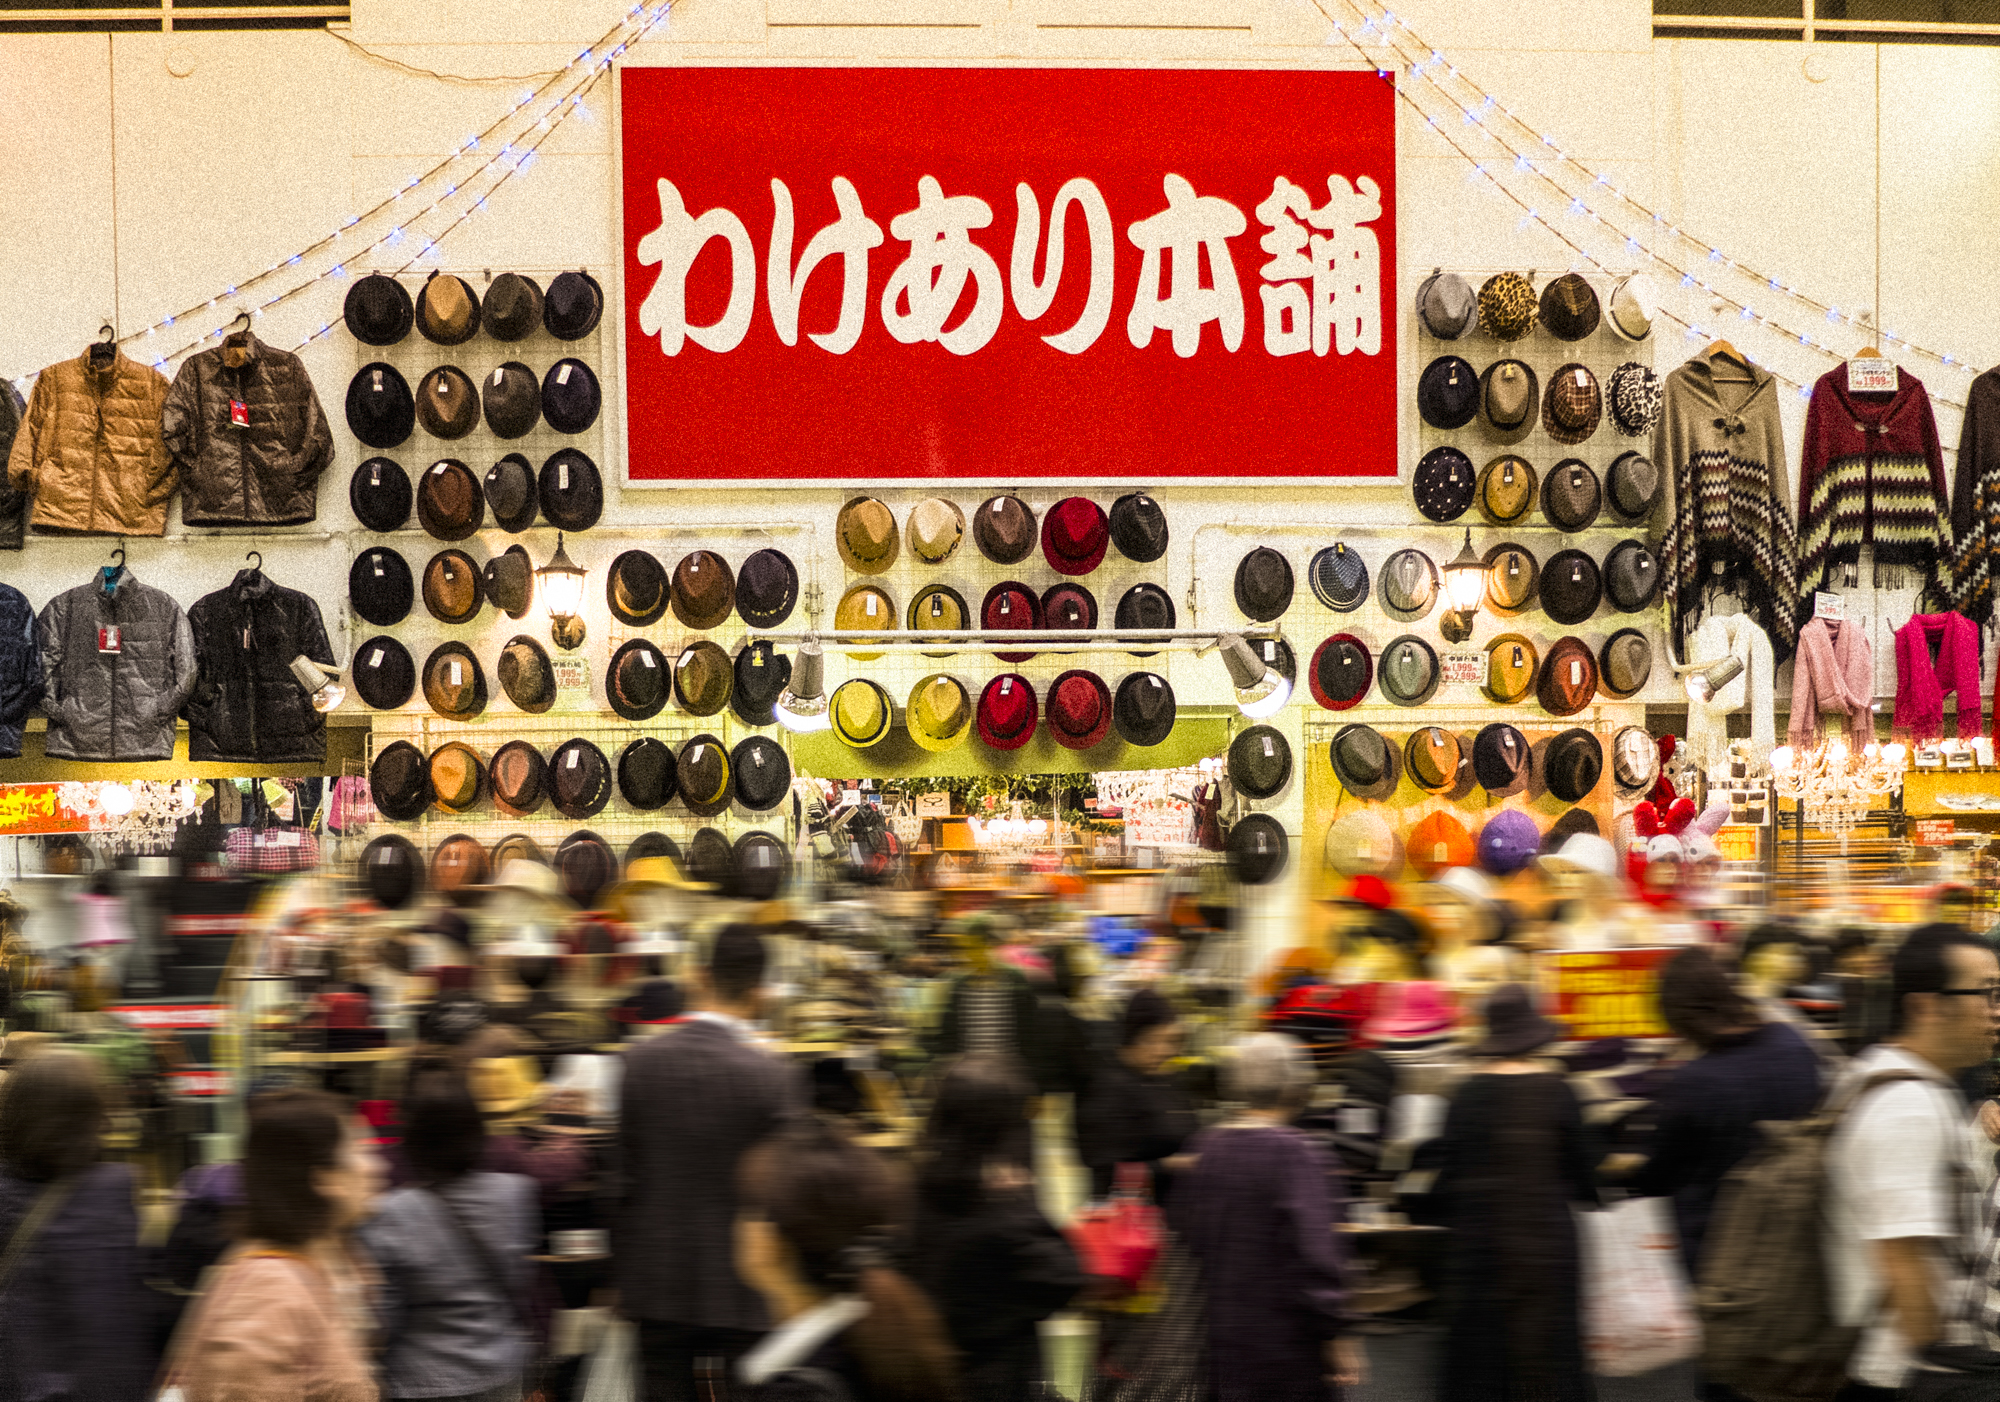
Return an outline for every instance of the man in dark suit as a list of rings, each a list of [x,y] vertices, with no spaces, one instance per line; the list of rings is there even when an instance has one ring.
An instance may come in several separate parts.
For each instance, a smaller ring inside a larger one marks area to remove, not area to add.
[[[771,1325],[763,1298],[739,1276],[733,1254],[739,1163],[746,1152],[804,1110],[803,1086],[794,1068],[753,1043],[749,1025],[758,1014],[766,963],[764,942],[753,926],[728,925],[716,937],[705,969],[696,975],[698,1006],[686,1021],[626,1053],[620,1133],[623,1183],[613,1250],[622,1312],[638,1323],[644,1402],[694,1402],[698,1377],[722,1377]]]

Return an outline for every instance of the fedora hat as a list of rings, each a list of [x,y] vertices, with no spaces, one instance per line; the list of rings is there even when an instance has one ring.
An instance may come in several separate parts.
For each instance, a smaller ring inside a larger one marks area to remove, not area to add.
[[[1028,585],[1010,580],[996,584],[989,589],[982,602],[979,627],[988,631],[1011,630],[1040,630],[1043,622],[1039,597]],[[1034,656],[1033,652],[995,652],[1001,661],[1017,664]]]
[[[371,799],[382,816],[392,821],[412,821],[430,807],[432,798],[427,757],[410,742],[397,740],[379,750],[370,766],[369,781]]]
[[[1038,702],[1036,692],[1026,678],[1016,673],[1005,673],[993,678],[982,691],[976,711],[976,726],[980,741],[991,748],[1011,751],[1023,747],[1034,734],[1038,723]]]
[[[1513,454],[1504,454],[1493,459],[1481,471],[1477,481],[1475,500],[1481,516],[1490,524],[1498,526],[1512,525],[1525,521],[1535,505],[1537,492],[1537,472],[1525,459]]]
[[[1472,505],[1477,475],[1467,455],[1455,446],[1441,445],[1426,452],[1417,467],[1412,482],[1414,500],[1420,512],[1430,521],[1448,523],[1457,519]]]
[[[726,836],[714,827],[703,827],[695,833],[689,843],[687,869],[696,882],[707,889],[726,895],[733,882],[734,868],[733,848]]]
[[[1621,279],[1615,286],[1610,298],[1606,320],[1614,334],[1629,342],[1642,342],[1650,336],[1658,302],[1655,286],[1650,276],[1645,274],[1634,274]]]
[[[775,809],[790,792],[793,773],[789,759],[780,745],[769,736],[753,735],[742,739],[732,751],[729,764],[736,803],[752,812],[767,812]]]
[[[1573,533],[1585,530],[1596,521],[1602,505],[1602,489],[1595,470],[1579,459],[1569,458],[1558,462],[1543,480],[1541,495],[1542,511],[1548,522],[1564,532]]]
[[[1441,680],[1440,663],[1434,648],[1424,639],[1414,634],[1404,634],[1394,639],[1383,649],[1378,666],[1380,688],[1385,698],[1400,706],[1421,706],[1435,695]]]
[[[1113,698],[1109,687],[1095,672],[1073,668],[1060,674],[1049,685],[1045,717],[1052,735],[1061,746],[1073,750],[1086,750],[1100,743],[1112,726]]]
[[[1367,645],[1351,633],[1338,633],[1324,640],[1315,651],[1309,671],[1309,686],[1315,701],[1323,708],[1335,711],[1348,709],[1365,699],[1373,681],[1373,661]]]
[[[1514,617],[1534,607],[1539,588],[1540,569],[1533,553],[1525,546],[1513,541],[1505,541],[1490,547],[1484,558],[1487,570],[1485,598],[1489,609],[1499,617]]]
[[[482,490],[486,506],[492,513],[495,525],[508,532],[517,534],[533,526],[539,510],[534,468],[521,453],[509,453],[494,463],[485,476]]]
[[[1272,726],[1260,724],[1246,728],[1232,739],[1227,752],[1227,772],[1232,785],[1242,794],[1254,800],[1268,800],[1283,790],[1290,781],[1293,766],[1290,746],[1285,736]]]
[[[1641,726],[1625,726],[1614,735],[1611,747],[1611,760],[1615,787],[1623,798],[1632,799],[1650,792],[1657,784],[1661,767],[1658,742]]]
[[[714,628],[725,622],[735,606],[736,588],[734,573],[722,556],[706,549],[698,549],[685,556],[676,567],[671,578],[670,599],[674,615],[687,628],[700,631]]]
[[[434,555],[427,564],[422,581],[422,595],[427,611],[440,622],[455,625],[469,622],[479,614],[485,603],[485,596],[482,571],[463,551],[448,547]]]
[[[1496,876],[1508,876],[1529,866],[1539,855],[1542,834],[1530,815],[1518,809],[1501,809],[1490,816],[1482,826],[1477,841],[1477,856],[1480,867]]]
[[[1613,427],[1624,437],[1638,437],[1651,433],[1659,421],[1662,403],[1662,389],[1659,381],[1651,369],[1635,362],[1624,362],[1614,371],[1608,382],[1606,392],[1607,408]]]
[[[1644,688],[1650,676],[1653,659],[1653,648],[1650,638],[1636,628],[1620,628],[1606,639],[1599,652],[1599,684],[1605,694],[1613,699],[1623,700],[1631,698]]]
[[[1614,515],[1637,523],[1649,516],[1658,497],[1661,483],[1661,475],[1653,461],[1639,452],[1628,450],[1614,459],[1608,471],[1608,498]]]
[[[732,791],[732,776],[729,752],[718,737],[711,734],[698,734],[683,744],[677,759],[677,778],[682,802],[695,815],[704,817],[715,816],[730,804]]]
[[[752,830],[739,836],[733,847],[729,891],[735,898],[748,901],[768,902],[774,900],[784,888],[791,870],[791,858],[782,843],[769,833]]]
[[[1478,318],[1481,329],[1497,340],[1508,342],[1524,339],[1532,333],[1539,309],[1534,289],[1528,279],[1515,272],[1501,272],[1483,282],[1478,295]]]
[[[484,495],[479,480],[464,462],[446,458],[433,463],[424,472],[417,487],[416,506],[420,524],[426,533],[439,540],[455,542],[468,539],[483,526],[485,513]]]
[[[389,276],[375,273],[358,280],[350,289],[343,302],[343,319],[349,332],[365,345],[381,347],[397,344],[407,336],[412,328],[414,316],[412,299],[402,284]]]
[[[1114,615],[1114,626],[1121,630],[1167,631],[1176,628],[1177,616],[1173,600],[1165,589],[1154,583],[1142,582],[1131,587],[1122,595]],[[1148,657],[1156,654],[1148,651],[1134,650],[1132,656]]]
[[[1602,600],[1602,582],[1599,567],[1589,555],[1580,550],[1566,549],[1553,555],[1541,573],[1540,594],[1543,609],[1551,620],[1564,626],[1581,624],[1593,616]]]
[[[349,599],[355,610],[365,621],[378,627],[394,626],[408,616],[415,599],[414,581],[408,564],[400,553],[388,547],[378,546],[365,551],[354,560],[349,573]]]
[[[516,620],[524,618],[530,609],[534,595],[535,577],[532,562],[523,546],[515,544],[486,563],[483,572],[483,582],[487,601]]]
[[[748,642],[738,651],[733,664],[733,683],[730,693],[730,708],[744,724],[759,727],[776,724],[775,705],[791,678],[792,662],[767,639],[757,638]]]
[[[1426,815],[1411,828],[1405,840],[1405,853],[1410,864],[1426,880],[1449,868],[1473,865],[1476,857],[1476,845],[1468,829],[1452,812],[1437,810]]]
[[[1571,272],[1554,279],[1543,288],[1539,302],[1540,321],[1557,339],[1567,342],[1583,340],[1595,332],[1600,322],[1601,308],[1596,289],[1579,274]]]
[[[1044,627],[1051,630],[1093,630],[1098,626],[1099,612],[1095,597],[1085,585],[1073,579],[1062,579],[1043,592],[1040,603]]]
[[[426,700],[434,712],[447,719],[468,720],[484,712],[488,698],[486,680],[478,659],[465,644],[451,640],[431,651],[424,666],[422,682]]]
[[[1586,809],[1573,807],[1563,812],[1543,836],[1541,855],[1545,861],[1554,858],[1549,864],[1559,869],[1571,866],[1573,858],[1581,854],[1563,857],[1563,849],[1571,837],[1586,835],[1593,839],[1601,839],[1601,829],[1596,817]],[[1612,861],[1615,866],[1617,860],[1614,854]]]
[[[1540,665],[1538,650],[1530,639],[1518,632],[1495,636],[1487,646],[1487,677],[1482,689],[1489,699],[1500,704],[1514,704],[1524,700],[1534,687]]]
[[[1115,500],[1109,515],[1109,532],[1112,545],[1126,558],[1136,563],[1152,563],[1165,555],[1169,541],[1169,528],[1164,512],[1155,499],[1149,495],[1135,492],[1122,495]]]
[[[1472,760],[1475,778],[1480,787],[1495,795],[1518,789],[1532,773],[1533,757],[1530,745],[1520,730],[1507,723],[1494,723],[1481,728],[1474,740]]]
[[[900,547],[900,537],[893,512],[885,503],[873,497],[861,496],[850,499],[841,508],[835,524],[835,537],[840,556],[849,568],[860,574],[875,575],[886,571],[896,562]]]
[[[1534,1009],[1529,991],[1517,982],[1499,985],[1488,997],[1485,1012],[1487,1035],[1471,1048],[1471,1054],[1477,1057],[1499,1059],[1518,1059],[1565,1037],[1568,1033],[1563,1024],[1543,1016]]]
[[[344,409],[350,430],[364,446],[381,451],[394,449],[409,439],[414,430],[416,415],[415,401],[408,382],[393,365],[377,361],[363,366],[350,380]]]
[[[1376,580],[1378,602],[1389,616],[1403,622],[1421,621],[1430,614],[1439,597],[1440,581],[1436,564],[1421,549],[1405,548],[1397,551],[1386,560]]]
[[[452,274],[434,271],[426,280],[416,300],[415,321],[417,329],[428,340],[438,345],[455,346],[471,340],[478,332],[481,322],[481,307],[479,297],[468,282]]]
[[[613,785],[611,766],[600,748],[589,740],[576,736],[561,744],[550,758],[551,799],[558,812],[569,819],[580,820],[595,816],[609,801]]]
[[[1549,742],[1545,757],[1545,778],[1549,792],[1561,801],[1574,804],[1582,802],[1597,785],[1603,766],[1602,744],[1594,733],[1581,727],[1563,731]]]
[[[583,531],[595,526],[601,517],[603,506],[603,491],[600,473],[595,463],[578,449],[565,447],[552,454],[541,467],[538,482],[538,492],[542,513],[550,524],[564,531]]]
[[[1351,808],[1329,826],[1324,843],[1324,857],[1327,866],[1338,875],[1349,878],[1368,876],[1390,879],[1400,873],[1402,858],[1401,842],[1376,808]]]
[[[1281,823],[1270,813],[1253,812],[1238,819],[1231,827],[1225,839],[1226,860],[1235,879],[1241,884],[1255,886],[1266,885],[1281,875],[1288,861],[1289,839]]]
[[[1438,726],[1426,726],[1412,733],[1404,745],[1404,769],[1419,788],[1434,794],[1448,794],[1456,788],[1465,759],[1459,737],[1452,732]]]
[[[387,910],[403,909],[425,886],[424,866],[419,852],[406,836],[391,832],[372,839],[363,850],[358,865],[364,887],[373,903]]]
[[[1477,317],[1478,305],[1472,289],[1460,274],[1435,270],[1420,286],[1415,299],[1417,311],[1425,332],[1435,339],[1449,341],[1458,339],[1471,329]]]
[[[367,459],[358,466],[350,480],[350,507],[357,520],[365,529],[376,532],[388,532],[402,528],[408,520],[413,505],[413,489],[406,471],[394,460],[378,456]]]
[[[1035,514],[1019,496],[1005,494],[988,498],[975,513],[972,525],[975,543],[986,558],[995,564],[1012,565],[1024,561],[1032,552],[1038,540]]]
[[[539,285],[532,279],[510,271],[502,273],[492,281],[483,299],[481,313],[484,330],[494,339],[507,342],[520,341],[542,324],[544,306],[544,295]]]
[[[1044,514],[1041,525],[1041,545],[1048,564],[1059,573],[1072,576],[1088,575],[1100,565],[1109,541],[1108,521],[1102,509],[1087,498],[1073,496],[1060,500]]]
[[[1585,441],[1595,433],[1602,419],[1602,399],[1599,385],[1593,372],[1579,362],[1569,362],[1560,367],[1553,373],[1545,393],[1543,416],[1547,434],[1557,442],[1571,446]]]
[[[516,739],[503,744],[495,753],[488,766],[488,780],[496,805],[511,816],[525,816],[539,810],[548,800],[548,765],[539,749],[527,741]]]
[[[1453,353],[1434,358],[1421,373],[1418,388],[1418,405],[1420,416],[1427,425],[1443,431],[1452,431],[1465,427],[1477,414],[1480,399],[1479,376],[1469,362]]]
[[[1283,554],[1269,546],[1258,546],[1240,558],[1235,574],[1234,592],[1237,609],[1247,618],[1256,622],[1271,622],[1282,616],[1290,606],[1294,591],[1293,569]]]
[[[1538,376],[1532,367],[1518,359],[1504,358],[1489,365],[1481,375],[1480,417],[1483,431],[1490,440],[1504,444],[1519,442],[1535,429],[1540,417],[1541,394]]]
[[[673,870],[684,869],[682,849],[672,837],[662,832],[650,831],[635,838],[625,851],[622,861],[625,870],[631,874],[634,863],[650,859],[666,858],[671,861]]]
[[[552,863],[566,897],[582,909],[594,909],[601,893],[617,879],[619,866],[618,859],[608,843],[598,834],[586,830],[569,833],[558,845]]]
[[[906,543],[913,556],[922,563],[932,565],[942,564],[953,556],[961,546],[965,531],[964,513],[955,503],[943,498],[929,497],[919,502],[910,512],[905,525]]]
[[[433,851],[429,865],[429,882],[432,889],[448,897],[456,898],[466,894],[476,895],[488,880],[489,860],[485,846],[468,834],[458,833],[445,838]]]
[[[892,597],[884,586],[863,580],[850,586],[837,605],[834,617],[834,628],[841,631],[870,631],[893,632],[898,629],[898,613]],[[878,652],[851,649],[847,655],[857,660],[872,660],[882,655]]]
[[[716,642],[700,639],[684,648],[674,664],[673,688],[678,705],[690,715],[704,717],[719,714],[727,707],[733,687],[734,665],[727,653]]]
[[[476,806],[484,791],[486,763],[471,747],[459,741],[450,741],[432,751],[429,757],[429,776],[435,804],[446,812],[463,813]]]
[[[937,673],[919,680],[909,695],[905,719],[906,730],[919,747],[932,752],[948,751],[959,746],[970,732],[973,723],[974,705],[963,683],[949,674]]]
[[[912,599],[906,611],[905,626],[911,631],[954,631],[970,629],[975,626],[966,601],[955,588],[940,582],[924,585]],[[937,656],[949,655],[948,651],[931,654]]]
[[[570,435],[585,433],[597,420],[601,410],[601,391],[595,372],[581,360],[567,357],[556,362],[543,376],[540,395],[542,414],[554,432]]]
[[[1177,714],[1176,700],[1170,684],[1165,678],[1151,672],[1134,672],[1122,679],[1114,695],[1113,724],[1121,739],[1135,747],[1148,748],[1162,743],[1173,730]]]
[[[1563,717],[1574,715],[1583,710],[1596,699],[1599,679],[1595,656],[1584,642],[1572,635],[1557,640],[1543,657],[1537,685],[1538,701],[1550,714]]]
[[[503,692],[516,707],[531,714],[545,714],[554,703],[557,691],[552,664],[542,643],[531,636],[516,634],[502,649],[495,669]]]
[[[1652,552],[1640,541],[1628,538],[1619,542],[1607,557],[1603,566],[1604,588],[1614,607],[1623,613],[1634,613],[1648,608],[1656,597],[1660,581],[1660,571]]]
[[[622,552],[614,559],[606,575],[607,604],[614,618],[628,626],[643,627],[655,623],[667,611],[669,595],[668,577],[664,568],[655,557],[645,550],[633,549]]]
[[[517,361],[506,361],[481,382],[480,391],[485,421],[489,429],[498,437],[504,439],[520,438],[533,430],[541,418],[541,401],[536,376],[531,368]]]
[[[829,711],[835,735],[850,748],[870,748],[888,736],[893,720],[893,704],[889,695],[880,685],[867,678],[852,678],[838,686],[829,699]]]
[[[562,272],[553,280],[545,296],[543,307],[543,325],[552,337],[565,341],[581,340],[597,328],[604,305],[601,287],[593,276],[582,270]]]
[[[492,845],[489,855],[490,863],[497,876],[496,886],[503,889],[518,889],[540,894],[542,890],[538,884],[523,884],[517,879],[536,867],[548,868],[547,856],[536,841],[524,833],[513,833],[502,837]],[[520,863],[511,874],[508,869],[513,863]],[[552,886],[545,894],[557,895]]]
[[[616,787],[622,800],[633,809],[650,812],[663,807],[678,794],[677,761],[672,749],[657,737],[643,736],[632,741],[620,752],[616,767]]]
[[[797,568],[789,557],[777,549],[765,548],[754,552],[744,560],[735,580],[735,608],[746,623],[756,628],[774,628],[782,625],[791,614],[797,601],[800,586]]]
[[[465,372],[455,365],[444,365],[427,372],[421,381],[416,396],[417,419],[426,432],[436,438],[454,440],[465,437],[477,427],[481,414],[479,391]]]
[[[667,658],[656,645],[646,638],[632,638],[619,647],[608,662],[605,678],[605,698],[620,717],[629,721],[644,721],[658,715],[674,691]]]
[[[1342,541],[1316,551],[1308,567],[1308,581],[1317,599],[1330,610],[1345,613],[1355,611],[1370,595],[1370,578],[1367,566],[1358,553]]]
[[[1340,785],[1355,798],[1366,800],[1386,799],[1395,791],[1400,775],[1397,751],[1373,726],[1354,723],[1343,726],[1329,743],[1329,761]]]
[[[411,655],[400,641],[387,635],[379,635],[363,642],[354,650],[349,679],[366,705],[377,710],[394,710],[408,703],[416,689],[416,669]]]

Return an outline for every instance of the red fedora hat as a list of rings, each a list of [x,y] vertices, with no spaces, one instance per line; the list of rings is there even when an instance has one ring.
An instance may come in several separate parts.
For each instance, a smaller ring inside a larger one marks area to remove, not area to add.
[[[976,727],[981,742],[994,749],[1015,750],[1025,745],[1035,732],[1039,715],[1036,693],[1025,677],[1014,672],[994,677],[984,688],[977,708]]]
[[[1057,743],[1073,750],[1087,749],[1104,740],[1112,722],[1113,710],[1112,695],[1108,686],[1096,673],[1082,669],[1072,669],[1061,674],[1051,683],[1047,705],[1047,721]]]
[[[1043,626],[1043,614],[1039,597],[1028,585],[1017,581],[1004,581],[989,588],[982,604],[980,627],[984,630],[1040,630]],[[1000,652],[995,655],[1002,661],[1017,664],[1033,657],[1034,652]]]
[[[1109,525],[1105,512],[1095,503],[1084,497],[1070,497],[1057,502],[1042,519],[1041,542],[1046,559],[1052,568],[1065,575],[1085,575],[1095,570],[1102,561],[1109,541]]]

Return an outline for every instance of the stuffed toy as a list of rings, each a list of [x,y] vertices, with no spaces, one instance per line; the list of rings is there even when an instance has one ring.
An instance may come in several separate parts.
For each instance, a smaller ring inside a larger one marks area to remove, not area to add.
[[[1720,858],[1713,836],[1726,823],[1732,809],[1728,798],[1719,796],[1698,813],[1692,799],[1676,798],[1663,810],[1653,800],[1642,801],[1633,812],[1634,839],[1627,853],[1627,875],[1643,901],[1660,908],[1681,896],[1687,866]]]

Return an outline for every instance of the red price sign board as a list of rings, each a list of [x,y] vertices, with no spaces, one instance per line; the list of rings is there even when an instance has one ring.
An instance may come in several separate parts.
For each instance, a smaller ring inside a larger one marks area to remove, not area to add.
[[[0,836],[23,836],[83,832],[91,830],[90,820],[64,807],[59,796],[61,785],[57,783],[0,784]]]
[[[1549,952],[1539,956],[1541,981],[1547,1014],[1566,1024],[1572,1040],[1593,1040],[1605,1037],[1654,1037],[1671,1035],[1660,1017],[1656,993],[1660,965],[1678,951],[1670,946],[1612,950]]]
[[[620,70],[624,390],[629,482],[876,486],[901,482],[1243,482],[1395,477],[1397,465],[1394,86],[1375,72],[894,68],[633,68]]]
[[[1941,847],[1950,845],[1955,834],[1955,819],[1919,819],[1915,821],[1914,841],[1918,846]]]

